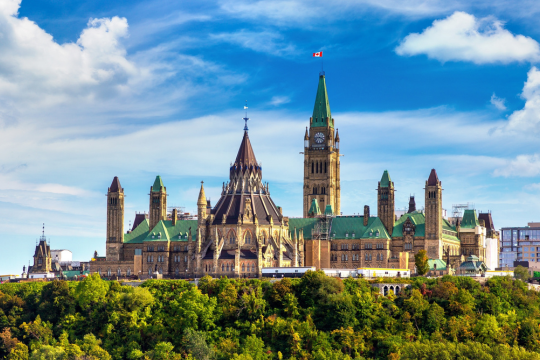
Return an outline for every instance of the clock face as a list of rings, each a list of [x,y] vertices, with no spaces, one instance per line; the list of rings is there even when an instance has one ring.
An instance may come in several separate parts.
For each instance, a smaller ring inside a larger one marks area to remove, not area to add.
[[[315,134],[314,138],[316,143],[320,144],[324,142],[325,137],[323,133],[319,132]]]

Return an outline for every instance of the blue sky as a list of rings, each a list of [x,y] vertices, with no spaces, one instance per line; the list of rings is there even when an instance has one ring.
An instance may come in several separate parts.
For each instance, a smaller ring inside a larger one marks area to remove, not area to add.
[[[538,137],[540,130],[540,30],[536,24],[540,8],[534,1],[504,1],[336,0],[330,7],[326,1],[253,1],[233,0],[185,2],[159,1],[100,1],[0,0],[0,244],[2,248],[0,273],[19,273],[32,255],[43,222],[53,247],[72,249],[75,259],[88,260],[95,250],[105,253],[105,193],[114,176],[119,176],[126,193],[126,228],[136,212],[148,210],[148,188],[159,173],[168,189],[168,204],[195,210],[200,181],[204,179],[207,194],[215,204],[241,140],[244,100],[249,100],[250,138],[275,202],[290,216],[301,216],[302,149],[304,129],[311,115],[321,63],[310,54],[323,50],[331,112],[340,131],[342,154],[342,209],[345,214],[360,213],[366,203],[376,212],[376,184],[387,168],[397,189],[397,208],[406,207],[409,194],[416,194],[418,207],[423,207],[423,187],[431,168],[436,168],[443,185],[443,207],[450,210],[454,203],[471,203],[479,210],[492,212],[496,227],[519,226],[540,219],[540,155]]]

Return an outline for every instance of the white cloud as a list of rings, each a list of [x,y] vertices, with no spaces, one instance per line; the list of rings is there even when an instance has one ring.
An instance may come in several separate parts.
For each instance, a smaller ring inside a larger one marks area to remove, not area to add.
[[[238,45],[245,48],[258,52],[261,52],[276,56],[285,56],[293,54],[296,48],[291,44],[283,42],[283,36],[279,33],[268,31],[256,32],[244,30],[232,33],[211,34],[211,39],[222,41]]]
[[[479,19],[465,12],[458,11],[444,19],[435,21],[421,33],[414,33],[407,35],[396,49],[397,54],[404,56],[411,56],[424,54],[431,58],[442,62],[451,61],[469,61],[477,64],[523,62],[536,62],[540,60],[540,46],[534,39],[521,35],[514,35],[503,27],[503,23],[493,18],[485,18]]]
[[[495,176],[501,176],[508,177],[512,176],[523,177],[531,177],[536,176],[540,174],[540,154],[535,154],[531,155],[518,155],[515,159],[507,161],[505,165],[495,170],[494,173]]]
[[[507,108],[505,105],[505,100],[504,98],[500,98],[495,95],[495,93],[493,93],[490,100],[491,104],[493,105],[499,110],[503,111],[507,109]]]
[[[53,37],[28,18],[19,18],[17,13],[21,0],[4,0],[0,13],[0,85],[0,97],[23,100],[29,103],[41,103],[54,104],[78,97],[89,99],[109,96],[112,94],[126,92],[146,75],[145,71],[127,59],[125,50],[122,44],[122,39],[128,36],[128,24],[125,18],[116,17],[90,20],[76,43],[57,44]]]
[[[277,106],[288,103],[292,100],[287,96],[273,96],[271,100],[270,99],[270,104],[274,106]]]
[[[536,67],[532,67],[528,73],[527,81],[525,83],[521,96],[526,101],[523,109],[515,111],[509,116],[509,122],[506,129],[514,132],[529,133],[536,133],[540,132],[540,72]]]

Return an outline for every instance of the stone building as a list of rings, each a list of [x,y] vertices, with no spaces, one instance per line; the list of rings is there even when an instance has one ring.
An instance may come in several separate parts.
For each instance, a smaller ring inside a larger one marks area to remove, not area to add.
[[[213,208],[207,200],[202,182],[197,203],[198,220],[180,220],[177,211],[167,214],[167,203],[166,188],[158,175],[150,189],[149,216],[139,217],[135,220],[132,230],[124,234],[123,228],[124,208],[124,190],[116,176],[108,190],[107,213],[107,244],[105,257],[97,257],[91,264],[91,271],[111,276],[151,275],[156,272],[168,276],[202,276],[206,274],[234,277],[243,276],[260,276],[262,266],[301,266],[304,262],[302,236],[290,235],[289,220],[275,204],[270,195],[269,185],[262,182],[262,168],[256,159],[246,127],[236,159],[230,168],[229,182],[223,184],[221,197]]]
[[[223,184],[221,196],[213,208],[206,198],[202,183],[197,203],[197,220],[180,219],[177,212],[167,213],[167,192],[161,177],[157,176],[150,189],[148,217],[138,215],[131,230],[124,233],[124,190],[116,176],[108,190],[106,256],[93,261],[91,271],[109,275],[150,275],[156,272],[170,276],[260,276],[262,267],[277,266],[314,266],[318,268],[389,268],[414,270],[414,255],[423,248],[432,260],[444,260],[449,269],[456,269],[465,257],[473,254],[483,261],[486,255],[485,244],[486,230],[485,221],[479,221],[476,212],[467,210],[461,223],[452,226],[444,217],[442,184],[435,169],[431,170],[425,182],[425,210],[417,210],[414,198],[410,198],[409,211],[398,218],[395,209],[395,185],[386,169],[377,185],[377,216],[371,216],[369,206],[364,206],[364,215],[342,216],[340,206],[340,139],[335,121],[331,114],[325,75],[320,73],[314,109],[304,136],[303,218],[287,218],[270,197],[269,184],[262,182],[262,169],[256,158],[248,135],[247,120],[239,150],[229,172],[229,181]]]

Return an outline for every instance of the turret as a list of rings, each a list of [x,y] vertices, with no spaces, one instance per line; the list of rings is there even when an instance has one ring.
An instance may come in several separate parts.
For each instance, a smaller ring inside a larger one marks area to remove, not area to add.
[[[120,184],[118,177],[115,176],[107,193],[107,228],[106,251],[106,259],[109,261],[120,261],[120,248],[122,247],[124,230],[124,191]]]
[[[204,226],[206,221],[207,213],[206,214],[207,206],[207,202],[203,185],[204,183],[205,182],[201,181],[201,186],[199,195],[197,203],[198,213],[198,222],[199,226]]]
[[[390,176],[387,170],[385,170],[382,176],[381,180],[378,185],[378,212],[377,214],[383,223],[389,234],[392,234],[395,221],[395,213],[394,184],[391,180]]]
[[[166,187],[164,187],[161,177],[157,175],[154,184],[150,187],[149,221],[149,225],[150,231],[156,226],[159,221],[166,220],[167,216],[167,210]]]

